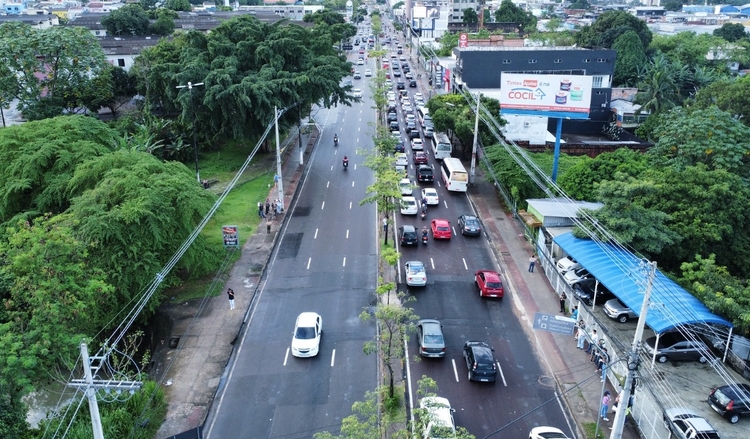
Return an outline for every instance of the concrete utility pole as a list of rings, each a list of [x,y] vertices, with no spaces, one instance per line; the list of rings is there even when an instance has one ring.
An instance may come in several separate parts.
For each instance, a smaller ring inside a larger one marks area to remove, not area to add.
[[[89,405],[94,439],[104,439],[103,432],[96,394],[97,390],[116,390],[118,393],[124,390],[131,392],[141,388],[142,382],[129,381],[99,380],[94,379],[106,357],[96,357],[90,358],[88,352],[86,343],[82,342],[80,346],[83,363],[84,373],[84,379],[77,379],[68,384],[69,387],[74,387],[80,389],[84,389]],[[96,361],[96,366],[92,363]]]
[[[276,106],[274,107],[275,115],[275,130],[276,144],[277,166],[277,174],[279,178],[277,183],[278,191],[278,198],[282,208],[283,210],[284,208],[283,182],[282,173],[279,133],[278,120],[281,114]]]
[[[613,423],[610,439],[621,439],[628,407],[635,376],[638,366],[638,353],[645,326],[649,303],[654,281],[657,264],[656,262],[649,262],[644,260],[644,264],[647,271],[647,284],[632,346],[627,359],[627,372],[616,414]]]
[[[304,153],[302,139],[302,129],[301,108],[301,104],[302,106],[301,102],[298,106],[299,131],[298,135],[299,145],[299,162],[300,166],[304,165]]]
[[[475,184],[475,176],[476,158],[478,146],[478,127],[480,111],[481,93],[477,93],[476,110],[476,114],[474,132],[474,136],[472,153],[471,160],[469,180],[469,184]]]
[[[196,116],[193,101],[193,97],[192,93],[193,87],[202,86],[205,84],[203,83],[198,83],[194,84],[189,81],[186,86],[177,86],[176,89],[188,88],[190,96],[191,109],[193,113],[193,134],[194,158],[196,171],[197,181],[200,185],[201,181],[199,172],[198,155],[195,124],[196,122]]]

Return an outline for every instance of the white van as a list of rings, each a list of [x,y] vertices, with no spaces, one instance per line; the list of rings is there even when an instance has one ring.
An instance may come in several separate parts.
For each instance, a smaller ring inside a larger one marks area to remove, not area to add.
[[[421,126],[424,127],[425,125],[424,117],[429,115],[429,109],[425,107],[418,107],[417,110],[417,116],[419,120]]]

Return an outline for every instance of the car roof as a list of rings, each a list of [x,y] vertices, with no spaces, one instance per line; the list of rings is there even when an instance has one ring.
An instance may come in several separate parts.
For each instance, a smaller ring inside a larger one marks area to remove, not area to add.
[[[411,225],[404,225],[400,227],[406,232],[410,231],[414,231],[416,230],[415,226]]]
[[[432,188],[424,188],[423,191],[426,192],[433,192],[437,193],[436,189]],[[443,220],[446,221],[448,220]]]
[[[698,415],[690,409],[682,407],[665,409],[665,415],[671,420],[681,419],[692,425],[697,432],[715,431],[715,429],[711,426],[707,420]]]
[[[420,261],[409,261],[405,263],[411,265],[409,266],[417,267],[421,266],[424,267],[424,263]]]
[[[399,181],[400,184],[411,184],[411,180],[408,178],[404,178]]]
[[[317,313],[313,312],[303,312],[298,316],[297,321],[297,326],[303,326],[301,327],[310,326],[314,326],[316,319],[320,317]]]
[[[447,220],[443,219],[433,219],[432,222],[439,225],[449,225],[449,223]]]
[[[402,199],[406,201],[416,201],[415,197],[411,196],[402,196]]]
[[[498,273],[491,270],[479,270],[485,275],[485,279],[486,279],[490,281],[501,281],[500,277]]]
[[[425,328],[425,332],[432,333],[436,333],[441,332],[439,329],[441,325],[439,321],[434,319],[422,319],[417,322],[417,325]],[[439,330],[435,330],[436,327]],[[429,331],[426,329],[430,329]]]
[[[719,390],[727,396],[733,399],[748,399],[748,396],[750,396],[750,385],[745,383],[734,383],[732,384],[726,385],[718,387]]]

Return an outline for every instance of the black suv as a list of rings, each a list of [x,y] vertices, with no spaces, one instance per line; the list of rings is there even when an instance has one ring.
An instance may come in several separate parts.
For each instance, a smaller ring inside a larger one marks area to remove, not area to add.
[[[404,81],[399,80],[397,83],[397,89],[401,90],[405,89],[405,85]]]
[[[399,227],[398,232],[399,238],[401,245],[416,245],[418,242],[418,237],[417,232],[415,227],[410,225],[406,225]]]
[[[593,278],[588,278],[574,284],[572,288],[574,296],[580,301],[589,306],[592,306],[594,301],[595,292],[596,290],[596,305],[601,305],[614,298],[616,296],[612,293],[600,283],[596,286],[597,280]]]
[[[400,127],[398,122],[396,121],[391,121],[389,125],[391,131],[396,131],[400,130]]]
[[[492,348],[487,343],[479,341],[467,341],[464,346],[463,351],[463,355],[465,359],[468,370],[468,379],[472,381],[491,382],[495,382],[497,377],[497,369]]]
[[[391,111],[390,113],[389,111],[387,118],[389,122],[397,122],[398,119],[397,114],[395,111]]]
[[[417,172],[417,178],[419,182],[433,182],[433,172],[432,168],[428,165],[420,165],[417,169],[416,174]]]
[[[750,385],[742,383],[743,384],[732,384],[719,387],[711,391],[708,400],[709,405],[718,413],[727,419],[730,423],[734,424],[738,422],[741,416],[746,416],[750,415]]]

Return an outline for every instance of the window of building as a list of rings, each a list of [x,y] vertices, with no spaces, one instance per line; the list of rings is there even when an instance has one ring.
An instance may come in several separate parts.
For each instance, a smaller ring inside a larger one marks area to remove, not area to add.
[[[610,75],[601,75],[599,76],[593,76],[592,79],[592,87],[595,88],[607,88],[611,87],[610,79]]]
[[[528,62],[531,64],[533,64],[537,63],[537,60],[533,59],[529,59]]]
[[[591,60],[587,58],[582,60],[584,63],[590,63],[591,61]]]
[[[560,59],[556,59],[555,58],[554,63],[562,63],[562,60]]]
[[[118,62],[118,66],[121,67],[125,67],[125,60],[123,59],[119,59],[117,60]]]
[[[510,64],[511,62],[511,60],[505,59],[503,59],[503,64]]]
[[[603,58],[598,58],[597,61],[599,63],[606,63],[607,61],[607,59]]]

